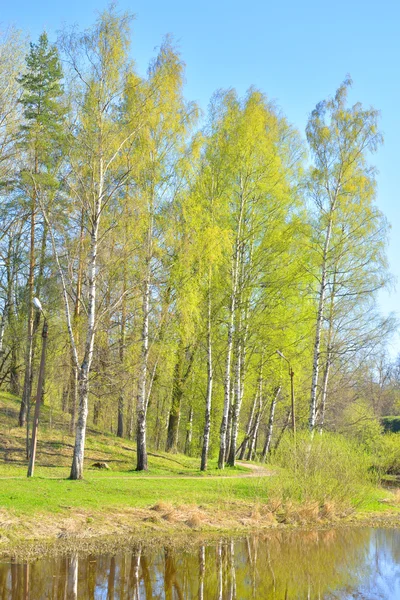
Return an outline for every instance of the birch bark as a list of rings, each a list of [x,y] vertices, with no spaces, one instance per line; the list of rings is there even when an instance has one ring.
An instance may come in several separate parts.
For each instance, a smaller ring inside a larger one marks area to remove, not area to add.
[[[336,208],[341,182],[339,177],[335,190],[330,198],[330,202],[328,216],[328,222],[326,230],[324,244],[321,268],[321,278],[319,292],[319,298],[316,325],[315,339],[314,344],[312,378],[309,423],[309,428],[312,433],[315,429],[317,412],[317,406],[318,386],[320,362],[320,355],[321,337],[324,318],[325,302],[326,298],[327,280],[328,263],[331,240],[334,215]]]
[[[148,470],[146,431],[147,401],[146,389],[149,353],[149,324],[150,302],[151,268],[153,225],[153,203],[151,203],[149,211],[149,222],[147,232],[146,249],[145,272],[142,301],[142,324],[140,372],[139,372],[136,416],[137,420],[136,430],[137,446],[137,471]]]
[[[280,393],[281,388],[279,387],[275,393],[271,401],[269,418],[267,434],[262,454],[262,461],[265,462],[267,455],[270,451],[273,431],[274,420],[276,404]]]
[[[211,422],[211,410],[213,386],[213,372],[212,349],[212,309],[211,286],[211,268],[210,270],[209,276],[208,297],[207,330],[207,389],[206,396],[205,419],[203,438],[203,443],[200,469],[204,472],[207,468],[207,462],[210,438]]]
[[[239,459],[243,461],[245,454],[250,437],[251,432],[253,427],[253,422],[258,401],[258,390],[256,391],[252,405],[251,411],[247,425],[245,437],[240,448]]]
[[[231,279],[232,284],[229,311],[228,334],[224,384],[224,403],[220,431],[220,446],[218,464],[218,469],[223,469],[225,465],[227,444],[226,437],[230,404],[231,372],[231,366],[233,343],[234,326],[236,309],[240,262],[242,226],[243,222],[245,205],[245,199],[242,181],[241,183],[240,206],[239,211],[234,253],[232,264]]]
[[[90,238],[90,259],[88,273],[88,318],[84,357],[78,372],[78,415],[75,434],[75,440],[72,464],[70,475],[70,480],[83,479],[84,455],[86,431],[88,411],[89,377],[93,355],[95,331],[96,301],[97,267],[98,236],[99,222],[102,204],[103,186],[103,166],[100,161],[100,179],[99,193],[96,202],[92,228]]]
[[[330,303],[329,307],[327,340],[326,353],[326,359],[324,369],[320,403],[319,410],[319,421],[318,425],[319,433],[322,434],[324,426],[327,395],[329,378],[332,359],[333,349],[332,345],[333,341],[333,325],[334,307],[336,288],[336,279],[337,273],[336,268],[333,277],[332,288],[330,296]]]
[[[194,413],[192,405],[189,410],[186,432],[185,447],[184,451],[185,455],[190,456],[191,456],[192,441],[193,429],[193,415]]]
[[[235,466],[236,450],[239,424],[240,412],[244,394],[247,338],[248,334],[248,305],[247,298],[244,298],[245,294],[245,287],[246,267],[250,268],[252,260],[252,245],[251,243],[248,263],[246,266],[245,253],[245,245],[242,243],[240,255],[240,274],[238,286],[239,290],[238,296],[239,314],[237,330],[237,349],[236,354],[235,377],[234,398],[232,414],[232,422],[231,437],[229,447],[228,461],[229,466]]]
[[[262,370],[263,358],[261,361],[257,395],[258,399],[258,404],[256,414],[255,413],[254,425],[252,428],[249,439],[249,449],[248,453],[247,460],[253,460],[256,449],[256,443],[263,410],[263,381]]]
[[[230,466],[234,466],[235,464],[236,445],[238,429],[238,422],[241,402],[242,394],[241,378],[242,372],[242,355],[241,324],[239,322],[238,331],[234,379],[234,395],[232,409],[232,416],[231,433],[228,458],[226,463]]]

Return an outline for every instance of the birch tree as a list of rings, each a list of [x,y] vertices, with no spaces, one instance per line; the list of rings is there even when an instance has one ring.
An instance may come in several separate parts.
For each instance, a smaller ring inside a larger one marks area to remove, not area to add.
[[[141,295],[142,299],[141,322],[141,347],[136,408],[137,428],[137,470],[147,470],[147,420],[149,361],[149,350],[151,335],[151,302],[152,290],[157,289],[158,275],[160,267],[162,230],[159,225],[164,209],[171,201],[173,195],[175,171],[180,155],[184,151],[189,131],[197,112],[196,106],[185,102],[182,94],[183,64],[168,38],[161,47],[156,60],[151,64],[144,90],[146,98],[146,125],[143,130],[141,146],[142,154],[141,169],[134,183],[135,189],[141,201],[142,225],[143,239]]]
[[[90,372],[92,364],[96,327],[98,317],[96,299],[98,274],[98,255],[101,231],[102,214],[124,184],[129,174],[129,165],[121,165],[121,152],[129,145],[137,132],[137,122],[121,120],[116,109],[118,101],[122,96],[128,68],[129,30],[130,15],[119,16],[114,10],[102,14],[93,28],[81,34],[73,33],[62,38],[62,47],[79,86],[76,98],[76,134],[69,157],[72,172],[69,181],[69,194],[84,212],[88,236],[87,278],[86,295],[84,302],[86,309],[85,337],[83,355],[79,357],[72,326],[68,297],[65,287],[65,277],[62,276],[68,328],[74,361],[78,374],[78,397],[79,401],[74,450],[70,479],[81,479],[83,475],[85,440],[88,410]]]
[[[3,185],[12,181],[15,175],[16,159],[18,157],[19,151],[16,141],[21,122],[21,113],[22,107],[19,101],[21,97],[22,89],[17,79],[24,67],[23,61],[24,43],[20,32],[11,28],[0,32],[0,180]]]
[[[201,471],[207,470],[211,436],[213,400],[214,394],[215,363],[214,354],[215,339],[218,335],[218,320],[222,317],[221,306],[224,294],[222,287],[225,253],[230,251],[230,238],[226,218],[226,206],[223,199],[224,193],[222,163],[219,146],[212,143],[217,122],[211,114],[209,122],[202,133],[194,139],[192,151],[192,158],[195,166],[191,176],[190,188],[182,207],[182,219],[189,242],[182,253],[186,258],[187,283],[184,290],[190,286],[190,291],[183,294],[181,304],[187,304],[187,297],[191,298],[190,311],[187,315],[197,328],[199,351],[205,367],[206,382],[204,392],[204,422],[201,449]]]
[[[377,304],[377,294],[389,281],[385,253],[387,224],[381,213],[372,203],[369,207],[365,202],[361,211],[356,210],[352,218],[348,215],[343,219],[337,218],[342,222],[339,229],[335,233],[335,244],[332,249],[327,286],[327,308],[324,321],[321,349],[321,363],[323,367],[322,383],[317,410],[318,427],[321,434],[324,429],[330,379],[333,368],[335,372],[335,380],[341,379],[340,371],[346,372],[350,363],[354,369],[362,361],[366,347],[370,352],[386,338],[393,329],[392,319],[380,316]]]
[[[367,153],[374,152],[382,141],[377,125],[378,113],[375,109],[365,109],[358,103],[351,107],[347,107],[347,95],[351,82],[348,78],[338,89],[334,98],[319,103],[312,113],[307,126],[307,138],[315,164],[310,173],[309,191],[316,211],[320,234],[318,241],[319,260],[318,273],[317,307],[312,372],[312,379],[309,418],[309,428],[312,432],[316,426],[317,406],[321,357],[321,343],[324,319],[326,315],[327,290],[337,227],[339,217],[343,222],[358,218],[363,209],[368,209],[375,196],[375,183],[374,170],[367,162]]]
[[[294,168],[289,159],[286,147],[282,142],[282,132],[290,130],[286,122],[278,117],[274,109],[260,92],[251,89],[245,99],[240,102],[232,93],[224,99],[225,113],[220,126],[220,134],[228,147],[224,148],[226,176],[226,182],[224,192],[228,209],[228,221],[231,232],[232,251],[228,279],[229,298],[227,304],[227,341],[224,386],[224,404],[220,432],[219,468],[223,468],[226,460],[233,467],[235,460],[242,403],[245,393],[246,374],[248,363],[249,342],[255,331],[253,327],[254,316],[265,303],[278,305],[270,293],[278,286],[283,299],[285,282],[289,281],[289,270],[285,277],[278,271],[278,277],[272,265],[277,266],[288,251],[287,240],[292,227],[290,213],[296,202],[291,186]],[[227,437],[229,409],[232,415],[230,433]],[[291,140],[296,141],[295,132],[291,131]]]

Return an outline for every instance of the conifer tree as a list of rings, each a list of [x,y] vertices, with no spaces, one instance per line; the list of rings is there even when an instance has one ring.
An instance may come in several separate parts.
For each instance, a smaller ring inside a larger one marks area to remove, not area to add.
[[[29,268],[27,286],[27,337],[24,384],[19,417],[19,423],[22,427],[26,422],[31,394],[32,378],[34,319],[32,300],[35,293],[39,295],[43,271],[47,232],[43,226],[39,235],[37,218],[38,204],[38,194],[45,195],[56,185],[54,170],[59,159],[63,136],[63,121],[65,110],[61,102],[63,93],[62,80],[63,75],[57,49],[54,45],[50,45],[46,32],[41,34],[37,44],[31,42],[30,51],[26,59],[26,72],[18,79],[23,91],[21,102],[23,109],[24,120],[20,129],[21,146],[23,150],[23,163],[20,175],[20,185],[22,193],[26,196],[26,203],[30,215]],[[40,256],[38,265],[38,247],[39,241],[41,245]]]

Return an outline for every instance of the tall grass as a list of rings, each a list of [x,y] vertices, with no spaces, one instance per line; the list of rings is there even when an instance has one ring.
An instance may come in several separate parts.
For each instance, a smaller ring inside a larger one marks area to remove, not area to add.
[[[334,502],[340,505],[354,506],[363,502],[373,488],[373,484],[377,482],[377,478],[371,470],[371,458],[360,445],[339,435],[325,433],[321,436],[316,434],[312,440],[308,433],[301,433],[297,438],[295,444],[292,436],[287,436],[271,459],[272,466],[278,467],[282,470],[277,481],[276,491],[281,497],[283,501],[292,501],[300,503],[316,502],[321,506],[327,502]]]
[[[380,476],[384,476],[386,474],[400,476],[400,433],[387,433],[381,436],[375,445],[375,449],[373,457],[373,464],[375,469]]]

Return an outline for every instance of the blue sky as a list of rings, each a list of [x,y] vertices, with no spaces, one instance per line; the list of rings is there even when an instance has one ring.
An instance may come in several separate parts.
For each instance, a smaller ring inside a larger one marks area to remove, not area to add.
[[[318,101],[332,95],[348,72],[354,81],[350,99],[381,110],[381,126],[386,142],[372,160],[379,170],[378,183],[378,204],[392,225],[388,254],[392,273],[400,282],[400,169],[398,145],[400,138],[400,1],[394,0],[338,0],[330,2],[319,0],[284,0],[272,3],[266,1],[208,0],[185,2],[178,0],[129,1],[120,0],[118,7],[135,13],[136,19],[133,25],[133,54],[140,72],[144,73],[148,62],[165,34],[173,34],[186,64],[186,97],[197,101],[204,111],[213,92],[219,88],[235,87],[242,94],[251,85],[258,87],[279,105],[289,120],[303,133],[309,113]],[[0,0],[0,20],[2,27],[11,23],[24,30],[35,40],[44,28],[53,39],[64,24],[78,24],[79,28],[88,27],[108,3],[97,0],[73,0],[50,3],[43,0]],[[380,293],[381,312],[400,312],[400,291]],[[400,351],[400,341],[398,337],[393,343],[392,353]]]

